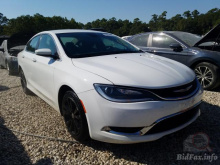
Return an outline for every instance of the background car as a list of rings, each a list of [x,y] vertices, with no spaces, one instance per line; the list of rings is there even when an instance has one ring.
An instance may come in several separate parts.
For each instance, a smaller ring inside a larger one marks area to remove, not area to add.
[[[33,36],[33,33],[28,34],[26,33],[18,33],[11,36],[4,36],[0,37],[0,42],[2,43],[0,47],[0,68],[4,68],[8,70],[9,75],[17,75],[18,73],[18,64],[17,57],[18,53],[22,51],[24,49],[25,45],[31,36]]]
[[[133,36],[122,36],[124,37],[120,37],[123,39],[127,40]]]
[[[131,37],[126,40],[137,46],[144,51],[175,60],[184,64],[188,66],[194,70],[197,76],[197,77],[204,89],[210,90],[216,88],[220,83],[220,25],[218,25],[203,37],[193,34],[185,32],[173,31],[153,32],[138,34]]]
[[[67,128],[70,134],[78,141],[83,141],[90,137],[96,140],[113,143],[135,143],[155,140],[173,132],[180,130],[193,122],[200,114],[200,106],[203,91],[193,71],[186,66],[173,60],[149,54],[141,51],[136,47],[117,36],[109,33],[99,32],[92,30],[57,30],[41,32],[34,36],[27,44],[24,50],[18,54],[19,69],[23,91],[27,94],[33,92],[49,104],[63,116]]]

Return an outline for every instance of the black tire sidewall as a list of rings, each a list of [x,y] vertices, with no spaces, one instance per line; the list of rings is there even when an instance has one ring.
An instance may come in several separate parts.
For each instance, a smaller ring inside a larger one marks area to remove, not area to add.
[[[79,110],[79,111],[81,118],[81,122],[82,126],[78,135],[73,134],[68,128],[68,130],[71,135],[74,139],[78,141],[83,142],[89,139],[89,133],[87,121],[84,110],[83,111],[83,106],[81,104],[80,100],[76,94],[72,91],[67,91],[64,95],[63,99],[62,100],[62,105],[61,110],[63,114],[64,109],[63,111],[64,101],[67,97],[71,97],[74,100],[76,105]],[[65,118],[64,119],[65,121]]]
[[[21,85],[23,90],[24,93],[28,95],[33,95],[33,93],[27,88],[27,84],[25,76],[23,70],[21,70],[19,74],[21,80],[21,84],[22,84],[22,74],[24,79],[25,79],[25,83],[23,87],[23,85]]]

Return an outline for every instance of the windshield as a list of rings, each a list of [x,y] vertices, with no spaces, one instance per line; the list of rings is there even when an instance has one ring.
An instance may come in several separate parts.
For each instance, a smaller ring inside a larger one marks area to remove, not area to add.
[[[187,44],[192,47],[193,46],[201,39],[201,37],[197,35],[189,33],[183,32],[176,32],[171,34],[173,34],[173,35],[181,40]]]
[[[97,56],[114,54],[127,53],[137,53],[141,51],[122,39],[112,34],[106,33],[83,32],[77,32],[75,33],[63,33],[57,34],[57,36],[62,45],[67,56],[71,58],[79,58]]]

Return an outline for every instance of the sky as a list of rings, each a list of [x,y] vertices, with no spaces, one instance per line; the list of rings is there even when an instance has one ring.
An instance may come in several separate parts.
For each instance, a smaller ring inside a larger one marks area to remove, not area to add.
[[[10,19],[15,18],[22,15],[33,15],[37,13],[42,15],[51,17],[55,15],[57,16],[66,17],[69,19],[74,18],[78,22],[85,23],[104,18],[109,19],[113,17],[124,20],[127,19],[131,21],[138,17],[142,21],[148,23],[154,14],[160,15],[163,11],[167,11],[167,18],[171,18],[177,14],[181,14],[188,10],[192,11],[196,9],[201,13],[205,13],[213,8],[220,8],[220,0],[0,0],[0,12],[5,16]]]

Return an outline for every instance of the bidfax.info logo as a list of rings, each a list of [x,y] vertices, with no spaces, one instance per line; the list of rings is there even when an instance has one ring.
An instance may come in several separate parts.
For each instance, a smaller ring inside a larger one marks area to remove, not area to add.
[[[183,146],[184,144],[183,149],[183,151],[186,152],[197,152],[206,151],[211,152],[212,150],[209,145],[210,143],[210,139],[208,135],[202,132],[200,132],[193,135],[191,135],[184,141]]]
[[[218,159],[218,155],[217,155],[211,151],[213,151],[209,144],[210,144],[210,140],[209,136],[206,133],[201,132],[188,136],[186,140],[184,140],[183,145],[183,149],[184,153],[180,154],[177,154],[177,160],[186,160],[207,161],[211,162],[214,161]]]

